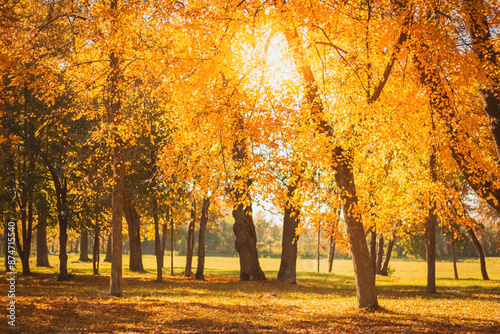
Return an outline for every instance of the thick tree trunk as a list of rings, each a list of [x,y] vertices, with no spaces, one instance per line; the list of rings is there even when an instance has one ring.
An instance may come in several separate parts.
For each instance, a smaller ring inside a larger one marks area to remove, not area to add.
[[[111,262],[112,258],[112,234],[110,230],[108,237],[107,245],[106,250],[106,255],[104,261],[105,262]]]
[[[330,238],[330,245],[328,263],[328,272],[331,273],[333,268],[333,263],[335,255],[335,239],[333,235],[331,235]]]
[[[347,232],[349,236],[354,268],[357,291],[358,305],[359,308],[378,308],[378,302],[375,284],[375,276],[371,262],[366,240],[364,227],[359,216],[356,211],[358,204],[352,162],[348,154],[342,148],[338,147],[334,151],[334,161],[337,162],[333,167],[335,171],[335,179],[338,187],[341,189],[342,209],[344,213]]]
[[[127,198],[123,204],[123,210],[128,226],[130,256],[129,257],[129,267],[130,271],[137,272],[144,272],[144,269],[142,259],[141,238],[140,235],[140,216],[131,200]]]
[[[454,240],[452,240],[451,243],[451,248],[452,258],[454,273],[455,280],[459,280],[457,267],[456,258],[456,249],[455,244],[456,244]]]
[[[36,231],[36,249],[37,255],[36,266],[41,267],[50,267],[48,258],[47,235],[47,225],[48,209],[48,205],[46,195],[42,193],[38,199],[37,205],[38,223]]]
[[[204,197],[202,205],[200,224],[199,232],[198,247],[198,258],[197,269],[195,279],[200,280],[204,280],[204,273],[205,259],[206,247],[205,243],[206,237],[206,229],[208,221],[208,215],[210,203],[210,197]]]
[[[297,255],[298,239],[299,237],[296,230],[298,228],[300,221],[299,214],[300,216],[300,209],[293,205],[293,199],[297,187],[294,185],[287,185],[287,199],[285,204],[285,208],[283,224],[282,245],[281,262],[278,274],[278,280],[288,283],[296,284],[296,269]]]
[[[235,244],[235,248],[239,255],[240,263],[240,281],[261,281],[266,280],[265,275],[260,266],[257,249],[257,240],[255,226],[253,222],[250,189],[252,181],[245,172],[242,171],[247,163],[247,157],[245,139],[240,139],[233,142],[232,158],[237,166],[238,172],[242,172],[242,175],[236,175],[235,180],[235,184],[244,184],[243,189],[233,189],[232,193],[234,205],[232,214],[235,221],[233,227],[233,231],[236,237]],[[243,120],[238,116],[239,128],[243,128]]]
[[[473,229],[474,228],[467,228],[467,231],[472,240],[477,252],[480,259],[481,271],[483,279],[484,280],[489,280],[488,273],[487,275],[485,256],[483,249]]]
[[[80,255],[79,260],[82,261],[86,262],[90,262],[91,260],[88,256],[88,246],[89,241],[88,234],[88,230],[83,230],[80,237]]]
[[[195,244],[194,243],[195,226],[196,218],[196,202],[197,201],[193,200],[191,210],[191,218],[190,222],[188,226],[187,245],[186,254],[186,262],[185,269],[184,273],[185,277],[190,277],[193,275],[192,270],[192,261]]]
[[[386,258],[385,259],[382,267],[380,273],[380,275],[384,276],[388,276],[388,267],[390,260],[392,252],[392,250],[396,240],[396,236],[392,236],[394,237],[390,240],[389,241],[386,254]]]
[[[377,227],[373,226],[370,231],[371,231],[370,236],[371,234],[370,243],[370,258],[374,274],[376,273],[377,250],[377,237],[376,228]]]
[[[94,276],[99,274],[100,252],[99,254],[100,246],[100,227],[99,223],[96,218],[94,230],[94,239],[93,254],[92,258],[93,272]]]
[[[382,265],[384,250],[384,239],[382,235],[378,238],[377,254],[376,269],[376,274],[380,274],[381,273]]]

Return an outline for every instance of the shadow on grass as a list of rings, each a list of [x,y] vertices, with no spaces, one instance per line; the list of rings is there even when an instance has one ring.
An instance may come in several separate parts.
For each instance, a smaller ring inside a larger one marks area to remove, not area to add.
[[[273,279],[263,282],[240,282],[236,276],[208,276],[205,282],[178,276],[165,278],[163,282],[155,283],[153,278],[129,277],[124,278],[124,298],[108,298],[109,276],[77,275],[69,282],[57,282],[55,274],[37,274],[31,277],[20,277],[16,288],[19,293],[18,307],[19,333],[88,332],[192,332],[201,333],[222,332],[233,333],[309,332],[327,333],[336,332],[369,332],[418,333],[427,332],[442,333],[457,332],[496,333],[500,332],[499,320],[494,318],[479,321],[473,318],[474,312],[463,315],[437,316],[421,316],[416,313],[405,314],[393,309],[385,309],[375,312],[356,311],[354,304],[341,310],[325,310],[320,306],[304,306],[312,298],[320,296],[319,300],[325,303],[326,298],[340,296],[355,297],[354,280],[349,276],[322,274],[313,275],[309,274],[300,276],[298,285],[285,284]],[[411,285],[396,285],[379,288],[379,297],[387,299],[404,299],[421,298],[432,299],[455,298],[482,299],[477,294],[487,294],[490,300],[498,301],[498,293],[492,295],[491,290],[479,287],[447,287],[445,291],[432,295],[426,294],[424,288]],[[5,280],[1,281],[0,288],[4,288]],[[288,301],[281,303],[281,296]]]

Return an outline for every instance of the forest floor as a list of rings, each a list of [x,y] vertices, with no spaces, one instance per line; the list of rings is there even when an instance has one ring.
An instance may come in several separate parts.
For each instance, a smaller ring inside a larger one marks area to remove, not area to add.
[[[8,275],[0,273],[0,302],[1,308],[0,333],[242,333],[500,333],[500,258],[487,258],[490,281],[481,280],[478,261],[470,260],[457,263],[461,280],[454,280],[452,266],[449,262],[437,262],[437,278],[438,294],[425,293],[426,266],[424,262],[393,260],[391,266],[394,272],[388,277],[377,277],[380,310],[370,312],[357,309],[356,293],[351,260],[335,260],[333,273],[326,273],[326,260],[322,261],[322,272],[316,273],[316,260],[299,260],[298,285],[280,283],[275,279],[280,259],[262,259],[261,263],[269,280],[262,283],[238,281],[238,259],[207,257],[206,281],[199,281],[181,276],[183,257],[176,257],[174,262],[175,276],[170,276],[170,268],[166,264],[163,283],[155,282],[154,256],[144,256],[144,264],[147,272],[141,274],[124,271],[124,292],[121,298],[109,297],[109,263],[101,263],[101,275],[91,275],[91,263],[79,262],[76,254],[70,254],[69,269],[76,276],[70,281],[60,282],[56,280],[57,258],[54,254],[49,257],[53,268],[38,268],[33,264],[34,275],[29,277],[17,275],[15,287],[16,327],[8,326],[7,308],[10,304]],[[124,256],[123,263],[128,265],[128,258]],[[167,257],[165,263],[170,263]]]

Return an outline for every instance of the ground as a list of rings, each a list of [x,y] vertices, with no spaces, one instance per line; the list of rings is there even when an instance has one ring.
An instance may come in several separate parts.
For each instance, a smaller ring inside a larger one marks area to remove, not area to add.
[[[101,265],[102,276],[91,275],[91,264],[78,262],[73,253],[68,264],[75,276],[71,281],[61,282],[56,280],[56,268],[32,268],[39,272],[30,278],[18,275],[15,288],[16,311],[16,327],[7,326],[6,308],[9,304],[7,277],[3,272],[0,284],[0,291],[4,291],[0,297],[4,318],[0,327],[0,332],[27,333],[286,333],[421,333],[425,332],[440,333],[500,333],[500,258],[488,258],[490,281],[481,281],[478,261],[459,262],[459,273],[463,279],[455,282],[450,262],[438,262],[438,294],[425,294],[425,263],[396,260],[392,262],[393,274],[389,277],[377,277],[380,308],[377,312],[357,310],[352,264],[349,260],[335,260],[333,273],[316,273],[312,271],[316,264],[314,260],[299,260],[298,285],[283,284],[275,280],[279,259],[262,259],[261,263],[269,280],[263,283],[238,282],[237,258],[207,258],[207,280],[203,282],[181,276],[183,257],[176,257],[174,265],[177,276],[170,277],[170,267],[164,269],[164,282],[155,282],[154,257],[145,255],[146,274],[124,272],[124,294],[122,298],[109,297],[109,264]],[[51,256],[52,265],[56,265],[56,256]]]

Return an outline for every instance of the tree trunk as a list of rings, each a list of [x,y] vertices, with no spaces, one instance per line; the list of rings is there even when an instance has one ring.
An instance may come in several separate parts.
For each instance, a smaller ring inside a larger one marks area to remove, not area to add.
[[[94,240],[93,253],[92,260],[93,268],[93,272],[94,276],[99,274],[100,252],[99,254],[100,246],[100,227],[99,223],[96,218],[94,230]]]
[[[494,141],[497,151],[497,159],[500,159],[500,101],[499,78],[492,69],[498,67],[499,54],[495,49],[495,44],[490,31],[487,15],[487,9],[483,0],[469,0],[465,2],[466,11],[469,15],[469,24],[470,36],[472,41],[471,46],[482,64],[485,77],[494,84],[486,88],[480,88],[484,99],[484,109],[489,119]]]
[[[8,248],[8,239],[9,241],[8,233],[8,229],[9,217],[7,216],[5,221],[4,228],[4,251],[5,249],[4,256],[4,263],[5,271],[9,273],[10,269],[8,263],[8,255],[9,257]]]
[[[105,262],[111,262],[112,258],[112,234],[110,230],[108,237],[107,245],[106,250],[106,255],[104,261]]]
[[[140,226],[140,216],[135,207],[133,203],[130,199],[125,199],[123,205],[123,209],[128,227],[130,256],[129,257],[129,267],[130,271],[135,272],[144,272],[144,269],[142,261],[142,251],[141,247]]]
[[[86,230],[82,231],[80,239],[80,255],[79,260],[82,261],[86,262],[90,262],[91,260],[88,256],[88,244],[89,240],[88,235],[88,230],[84,229]]]
[[[354,167],[352,163],[352,153],[339,146],[332,149],[332,169],[335,173],[336,184],[341,191],[340,194],[347,232],[349,236],[354,268],[358,302],[358,308],[378,308],[378,302],[375,284],[375,275],[371,263],[363,224],[356,210],[358,206],[358,201],[353,171]],[[301,47],[302,43],[296,29],[289,25],[284,27],[284,34],[289,48],[294,55],[298,69],[304,83],[305,97],[310,107],[311,118],[317,126],[317,131],[333,139],[334,131],[325,118],[323,106],[311,67],[307,64],[305,52]],[[371,96],[369,103],[376,101],[386,82],[381,82],[376,90],[378,95]],[[398,41],[398,46],[406,39],[406,35],[402,32]],[[389,74],[395,59],[393,55],[387,69]]]
[[[332,167],[335,171],[335,178],[337,185],[341,190],[342,209],[344,213],[347,232],[349,236],[354,268],[357,291],[358,305],[359,308],[378,308],[378,302],[375,284],[375,276],[371,262],[366,241],[365,232],[361,219],[354,209],[358,207],[358,199],[357,197],[352,163],[351,159],[342,148],[338,147],[334,149],[334,159],[337,163]]]
[[[431,194],[429,200],[431,202],[425,226],[426,251],[427,269],[427,284],[426,291],[429,293],[436,293],[435,271],[436,253],[436,228],[438,220],[436,212],[436,203],[434,198]],[[431,149],[429,162],[431,181],[436,183],[437,179],[437,171],[436,150],[434,145],[432,145]]]
[[[41,193],[38,199],[37,206],[38,222],[36,234],[36,250],[37,254],[36,267],[50,267],[48,258],[47,235],[47,227],[48,205],[45,193]]]
[[[156,280],[161,283],[162,279],[163,257],[164,255],[161,243],[159,229],[159,225],[158,206],[155,187],[156,187],[156,181],[152,187],[152,195],[151,193],[152,203],[153,215],[155,235],[155,251],[157,270],[157,276]]]
[[[204,271],[205,257],[206,247],[205,243],[206,237],[206,229],[208,221],[208,215],[210,203],[210,197],[204,197],[202,205],[199,233],[198,248],[198,258],[197,269],[195,279],[200,280],[204,280]]]
[[[187,244],[186,257],[186,262],[184,274],[186,277],[190,277],[193,275],[192,270],[192,261],[194,249],[194,236],[195,232],[196,212],[196,202],[197,201],[193,200],[191,210],[191,220],[188,226]]]
[[[31,248],[32,225],[33,221],[33,188],[28,186],[28,189],[25,188],[23,192],[19,197],[18,201],[21,214],[21,234],[19,234],[18,225],[16,221],[14,226],[15,242],[22,266],[22,274],[27,276],[32,274],[30,268],[29,259]],[[23,244],[20,243],[22,239]]]
[[[170,265],[171,269],[171,276],[174,276],[174,229],[173,214],[173,210],[171,206],[170,208],[170,214],[169,218],[170,218],[171,233],[170,237],[170,241],[171,257],[170,255],[171,263]]]
[[[60,265],[59,270],[59,275],[58,280],[64,280],[70,277],[67,266],[67,258],[68,260],[67,251],[67,227],[68,223],[67,218],[64,214],[59,214],[59,233],[60,231],[59,240],[60,245],[59,254]]]
[[[451,243],[451,248],[452,258],[454,273],[455,280],[459,280],[457,267],[456,260],[456,251],[455,244],[456,244],[455,240],[452,240]]]
[[[165,267],[164,262],[166,246],[167,236],[167,224],[163,224],[162,227],[162,241],[161,246],[162,260],[161,267],[163,268]]]
[[[112,259],[111,264],[110,287],[109,295],[119,297],[122,295],[122,233],[123,227],[122,223],[124,196],[124,178],[125,170],[124,165],[125,161],[125,149],[121,145],[115,142],[113,162],[113,168],[114,172],[113,179],[112,206]]]
[[[377,237],[376,228],[377,227],[373,226],[370,231],[371,231],[370,246],[370,258],[374,275],[376,272],[377,250],[376,245],[377,247]]]
[[[381,273],[382,265],[384,250],[384,239],[382,235],[378,238],[377,254],[376,269],[376,274],[380,274]]]
[[[333,263],[335,255],[335,239],[333,235],[331,235],[330,238],[330,245],[328,263],[328,272],[331,273],[333,268]]]
[[[483,279],[484,280],[489,280],[488,273],[487,275],[485,256],[483,249],[473,229],[469,227],[468,229],[467,227],[467,231],[472,240],[477,251],[478,255],[480,259],[481,271]]]
[[[71,252],[74,253],[78,253],[79,251],[80,243],[80,239],[77,238],[75,241],[74,248],[70,243],[69,248],[70,248],[69,250],[70,254]]]
[[[250,193],[250,188],[252,181],[245,172],[242,171],[247,163],[247,157],[245,139],[240,139],[233,142],[232,158],[236,165],[237,170],[243,174],[235,176],[235,184],[239,184],[243,181],[243,189],[233,189],[232,193],[234,206],[232,213],[234,220],[233,231],[236,237],[235,244],[235,248],[239,255],[240,263],[240,281],[261,281],[266,280],[265,275],[260,266],[257,249],[257,240],[255,228],[252,215],[252,201]],[[240,131],[243,127],[243,120],[238,116],[238,124]]]
[[[282,245],[281,262],[278,274],[278,280],[288,283],[296,284],[296,267],[297,257],[298,239],[299,237],[296,230],[298,228],[300,221],[299,214],[300,216],[300,209],[292,204],[294,195],[297,188],[295,185],[287,185],[287,199],[285,204],[285,208],[283,224]]]
[[[396,240],[396,236],[392,236],[394,237],[389,241],[386,254],[386,259],[385,257],[384,263],[381,270],[380,275],[384,276],[388,276],[388,267],[392,252],[392,250]]]

